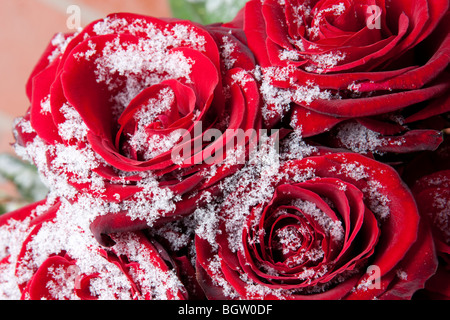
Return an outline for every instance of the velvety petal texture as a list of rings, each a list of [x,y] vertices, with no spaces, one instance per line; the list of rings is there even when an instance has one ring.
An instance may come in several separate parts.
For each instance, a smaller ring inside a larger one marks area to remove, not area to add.
[[[198,265],[204,270],[200,273],[206,294],[212,298],[222,295],[250,299],[387,299],[409,299],[419,289],[423,288],[426,281],[436,270],[437,263],[430,230],[421,224],[416,206],[411,193],[391,167],[357,154],[335,152],[287,162],[279,167],[279,175],[270,180],[265,201],[253,203],[252,199],[267,182],[267,177],[263,177],[256,184],[242,185],[223,202],[219,231],[216,236],[217,245],[201,236],[197,236]],[[414,281],[405,283],[407,273]],[[423,260],[412,262],[417,256],[424,256]],[[222,287],[221,295],[216,294]],[[235,199],[247,199],[240,202]]]
[[[425,290],[420,292],[430,299],[437,299],[450,300],[450,293],[449,289],[450,283],[450,229],[449,225],[450,207],[450,170],[441,170],[424,176],[417,181],[412,189],[420,212],[431,228],[436,250],[440,260],[439,268],[435,275],[427,282]]]
[[[6,298],[13,299],[36,300],[126,300],[159,299],[170,300],[188,299],[188,294],[183,284],[178,278],[179,272],[175,263],[159,244],[142,232],[116,234],[112,236],[115,242],[114,246],[107,249],[100,247],[91,234],[82,229],[82,224],[72,223],[77,220],[72,216],[72,222],[62,221],[74,212],[68,203],[58,201],[53,204],[48,201],[42,201],[1,217],[0,226],[1,233],[7,231],[15,238],[9,239],[6,252],[2,252],[2,269],[1,284],[10,288],[8,292],[15,295]]]
[[[33,69],[24,89],[30,103],[28,111],[14,122],[15,150],[18,156],[34,165],[48,192],[44,199],[0,216],[0,300],[387,300],[450,299],[450,71],[449,0],[249,0],[232,21],[204,25],[176,18],[159,18],[133,13],[113,13],[72,33],[54,35]]]
[[[266,98],[264,117],[265,123],[272,127],[282,121],[293,128],[301,131],[304,137],[314,136],[329,131],[338,124],[349,119],[376,119],[381,116],[404,127],[395,134],[403,135],[420,125],[415,121],[432,118],[426,129],[435,130],[434,137],[448,125],[449,100],[449,85],[448,64],[450,60],[449,50],[448,1],[425,1],[387,3],[383,0],[378,1],[314,1],[292,0],[282,2],[274,0],[252,0],[247,3],[242,13],[232,24],[245,30],[250,48],[255,54],[263,75],[263,94]],[[437,141],[423,134],[419,149],[434,149]],[[436,118],[444,118],[445,125],[435,126],[429,125],[436,122]],[[405,149],[411,150],[410,143],[406,141]],[[398,151],[389,149],[390,153]]]
[[[117,13],[91,23],[78,33],[55,36],[30,76],[27,88],[31,107],[15,128],[18,148],[31,159],[59,195],[74,201],[85,193],[93,194],[121,208],[101,210],[91,227],[98,239],[111,232],[140,230],[142,226],[151,225],[161,218],[171,220],[191,213],[206,194],[217,194],[216,184],[243,165],[251,140],[236,139],[237,134],[260,131],[262,124],[258,86],[251,71],[255,68],[255,60],[252,52],[248,49],[244,32],[219,25],[203,26],[188,21],[176,19],[161,19],[135,14]],[[228,48],[226,57],[220,51],[224,45]],[[237,152],[244,154],[242,159],[235,160]],[[254,134],[253,143],[259,138]]]

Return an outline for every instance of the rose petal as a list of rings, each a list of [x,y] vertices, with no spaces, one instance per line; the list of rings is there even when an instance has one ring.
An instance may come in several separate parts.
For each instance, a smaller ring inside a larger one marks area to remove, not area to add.
[[[51,66],[45,69],[35,76],[32,81],[33,85],[31,100],[30,118],[32,127],[36,130],[37,134],[48,143],[52,144],[56,142],[61,142],[61,138],[58,134],[58,129],[53,121],[49,98],[50,88],[55,78],[57,65],[53,63]],[[44,102],[49,106],[48,110],[43,108]]]
[[[346,120],[346,118],[337,117],[324,114],[309,110],[299,105],[295,104],[292,108],[292,112],[290,125],[296,130],[301,130],[302,136],[306,138],[320,134],[329,130],[339,123]]]
[[[260,13],[262,9],[262,5],[260,1],[248,1],[245,6],[245,11],[244,26],[247,37],[250,41],[249,42],[249,47],[255,55],[257,59],[259,64],[264,67],[271,65],[268,55],[264,49],[267,36],[266,31],[266,23],[264,18],[262,14],[254,14],[254,12]]]
[[[55,297],[51,290],[55,290],[62,289],[57,287],[59,285],[64,287],[67,283],[61,284],[59,279],[55,279],[55,273],[49,270],[59,270],[58,272],[64,272],[60,270],[63,269],[68,274],[71,274],[67,270],[71,266],[76,265],[64,257],[60,256],[51,256],[41,264],[38,269],[33,276],[33,278],[29,281],[25,290],[23,294],[28,296],[29,294],[29,299],[34,300],[55,300]],[[49,288],[49,283],[56,287]],[[57,276],[64,276],[61,274],[57,274]]]
[[[340,117],[362,117],[376,115],[394,111],[418,103],[431,99],[442,94],[447,91],[450,86],[448,83],[442,82],[426,88],[412,91],[408,91],[390,94],[367,98],[335,100],[315,100],[309,105],[302,105],[306,108],[326,115],[330,115]]]

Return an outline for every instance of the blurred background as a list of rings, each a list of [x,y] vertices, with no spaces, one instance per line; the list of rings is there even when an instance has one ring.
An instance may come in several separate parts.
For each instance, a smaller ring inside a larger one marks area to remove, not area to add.
[[[0,0],[0,7],[0,68],[1,72],[0,81],[0,152],[13,152],[10,144],[12,140],[11,126],[14,118],[23,115],[29,106],[29,102],[25,94],[25,84],[32,69],[54,34],[58,32],[69,32],[69,28],[74,21],[71,17],[74,11],[67,12],[70,5],[77,5],[80,9],[80,22],[82,27],[93,20],[102,18],[109,13],[120,11],[136,12],[156,16],[171,16],[171,11],[167,0],[104,0],[100,1],[84,0]]]
[[[88,0],[0,0],[0,126],[0,214],[42,197],[43,192],[38,192],[43,189],[39,184],[39,179],[33,171],[33,167],[16,160],[13,147],[12,125],[15,118],[24,115],[30,104],[25,93],[25,85],[33,68],[51,39],[56,33],[73,31],[72,27],[77,24],[83,27],[94,20],[103,18],[110,13],[119,12],[130,12],[159,17],[174,17],[191,20],[205,24],[216,22],[225,22],[231,20],[247,0],[104,0],[100,1]]]

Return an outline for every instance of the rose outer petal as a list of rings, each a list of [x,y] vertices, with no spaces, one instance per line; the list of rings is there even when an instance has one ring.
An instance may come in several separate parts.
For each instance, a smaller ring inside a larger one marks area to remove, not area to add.
[[[50,99],[49,95],[51,86],[52,85],[56,75],[57,64],[53,64],[42,71],[32,79],[33,89],[31,99],[30,119],[32,126],[38,135],[48,143],[53,144],[56,142],[61,142],[61,138],[58,134],[58,129],[53,120],[51,110],[44,110],[42,104],[46,102],[50,107]]]
[[[63,286],[67,285],[66,283],[62,284],[58,281],[62,281],[59,279],[55,279],[55,275],[54,271],[49,270],[61,270],[57,272],[62,272],[61,269],[65,272],[70,273],[66,270],[71,266],[74,266],[75,264],[71,262],[66,258],[61,256],[56,255],[48,258],[39,267],[39,268],[28,283],[23,293],[23,296],[31,300],[53,300],[54,296],[51,294],[50,290],[55,290],[62,289],[57,286]],[[55,287],[51,289],[48,287],[49,283],[52,283]]]
[[[380,267],[383,274],[391,270],[402,258],[416,240],[419,221],[419,217],[413,196],[409,190],[399,177],[398,173],[388,166],[360,155],[351,153],[343,154],[337,154],[324,155],[315,161],[316,175],[328,177],[334,177],[355,185],[359,190],[363,191],[365,198],[370,200],[371,194],[371,189],[367,182],[373,179],[380,183],[377,191],[388,196],[390,201],[386,204],[389,209],[389,215],[382,221],[380,241],[375,252],[374,264]],[[364,169],[367,178],[358,179],[352,178],[344,173],[339,174],[334,168],[341,166],[347,167],[352,164]],[[305,164],[299,162],[302,168]]]
[[[407,91],[366,98],[354,99],[346,99],[340,100],[336,99],[330,100],[314,100],[310,105],[304,105],[305,108],[327,115],[339,117],[362,117],[382,114],[398,110],[408,106],[429,100],[441,95],[448,91],[450,84],[448,81],[441,80],[441,81],[429,87],[411,91]]]

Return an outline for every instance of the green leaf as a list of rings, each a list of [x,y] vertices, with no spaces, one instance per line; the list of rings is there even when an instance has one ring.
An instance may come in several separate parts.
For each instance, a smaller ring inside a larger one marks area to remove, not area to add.
[[[0,154],[0,177],[14,184],[22,199],[16,199],[17,202],[31,202],[38,201],[44,198],[48,191],[44,184],[42,182],[37,171],[36,167],[10,154]]]
[[[220,22],[224,23],[232,20],[248,0],[169,0],[173,16],[180,19],[190,20],[205,25]]]
[[[25,201],[22,199],[15,198],[5,192],[1,191],[0,192],[0,215],[9,212],[13,211],[22,207],[30,203],[30,201]]]

